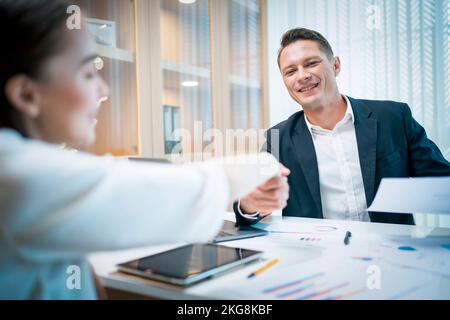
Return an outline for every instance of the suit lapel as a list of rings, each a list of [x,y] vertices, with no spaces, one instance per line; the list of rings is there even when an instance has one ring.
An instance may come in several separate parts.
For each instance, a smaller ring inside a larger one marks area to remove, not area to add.
[[[372,117],[372,113],[368,107],[360,101],[349,97],[352,105],[355,118],[355,129],[361,168],[367,204],[369,207],[374,197],[376,162],[377,131],[377,120]]]
[[[306,179],[309,190],[320,213],[320,218],[323,218],[320,191],[318,167],[317,159],[315,150],[311,135],[308,129],[304,118],[304,114],[302,114],[298,121],[292,137],[296,157],[298,161]]]

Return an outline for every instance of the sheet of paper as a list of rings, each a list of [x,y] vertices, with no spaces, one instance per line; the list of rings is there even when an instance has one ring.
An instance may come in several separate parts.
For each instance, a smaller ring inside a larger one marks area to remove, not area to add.
[[[234,273],[231,280],[226,278],[217,289],[209,286],[208,293],[216,293],[218,297],[232,299],[237,296],[247,299],[450,299],[450,236],[446,235],[433,236],[428,233],[423,237],[418,237],[414,234],[401,236],[388,234],[384,235],[368,233],[364,228],[353,229],[351,243],[345,246],[342,240],[344,228],[337,223],[329,222],[328,229],[318,228],[319,224],[300,225],[288,227],[279,223],[262,226],[271,231],[268,236],[270,240],[264,243],[263,250],[268,252],[267,259],[278,258],[280,262],[254,278],[247,279],[248,273],[257,269],[259,265],[249,266],[246,272]],[[261,249],[258,245],[260,238],[254,238],[256,249]],[[282,247],[283,251],[278,250]]]
[[[401,213],[423,213],[450,214],[450,177],[436,177],[432,178],[386,178],[382,180],[374,200],[368,210],[371,211]]]
[[[330,300],[355,299],[450,299],[450,280],[441,277],[400,266],[395,266],[378,261],[372,261],[356,258],[343,259],[338,253],[306,262],[279,268],[275,267],[251,279],[243,278],[239,281],[221,287],[221,293],[232,297],[238,295],[248,299],[276,299],[299,300]]]
[[[339,252],[341,259],[360,259],[364,261],[380,262],[394,266],[415,270],[446,278],[450,281],[450,237],[437,237],[417,238],[394,236],[383,237],[376,235],[364,234],[359,232],[355,232],[349,245],[345,246],[339,233],[335,234],[276,234],[269,234],[270,241],[279,245],[301,248],[320,248],[333,254]],[[328,256],[328,253],[323,256]]]
[[[450,237],[438,237],[416,238],[395,236],[397,237],[390,237],[384,244],[380,251],[383,261],[390,264],[431,274],[446,278],[450,281]]]
[[[308,233],[306,232],[323,234],[328,233],[335,233],[340,230],[342,231],[342,227],[332,223],[308,224],[287,223],[282,221],[277,221],[269,223],[259,222],[253,225],[253,227],[265,230],[271,233],[287,233],[285,234],[293,233],[291,234],[300,233]]]

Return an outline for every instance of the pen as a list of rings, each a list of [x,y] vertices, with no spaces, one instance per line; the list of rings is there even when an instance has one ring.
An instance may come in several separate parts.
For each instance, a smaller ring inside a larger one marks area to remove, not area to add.
[[[344,244],[347,245],[349,244],[350,240],[350,239],[352,235],[350,231],[346,231],[346,233],[344,239]]]
[[[266,264],[248,275],[247,278],[251,278],[258,275],[259,274],[264,271],[268,269],[277,263],[278,263],[279,260],[277,259],[273,259]]]

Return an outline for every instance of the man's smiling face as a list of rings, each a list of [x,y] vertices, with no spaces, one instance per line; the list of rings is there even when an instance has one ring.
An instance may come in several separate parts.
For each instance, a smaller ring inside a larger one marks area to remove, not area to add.
[[[305,108],[313,109],[325,105],[338,92],[336,78],[340,70],[340,62],[338,56],[330,59],[327,55],[319,46],[317,42],[310,40],[299,40],[290,44],[283,49],[280,55],[279,62],[280,70],[286,87],[289,93],[294,100]]]

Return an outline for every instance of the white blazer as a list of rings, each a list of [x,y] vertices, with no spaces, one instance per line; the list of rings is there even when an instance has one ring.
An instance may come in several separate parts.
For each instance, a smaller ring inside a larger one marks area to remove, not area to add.
[[[23,138],[14,130],[0,129],[0,299],[96,299],[95,289],[85,256],[90,252],[122,249],[163,243],[207,241],[217,233],[222,221],[221,213],[225,211],[230,199],[230,187],[226,172],[222,166],[212,163],[196,166],[183,167],[160,164],[134,163],[109,157],[99,157],[80,152],[76,153],[65,151],[51,144]],[[74,265],[81,269],[81,289],[67,288],[68,268]]]

